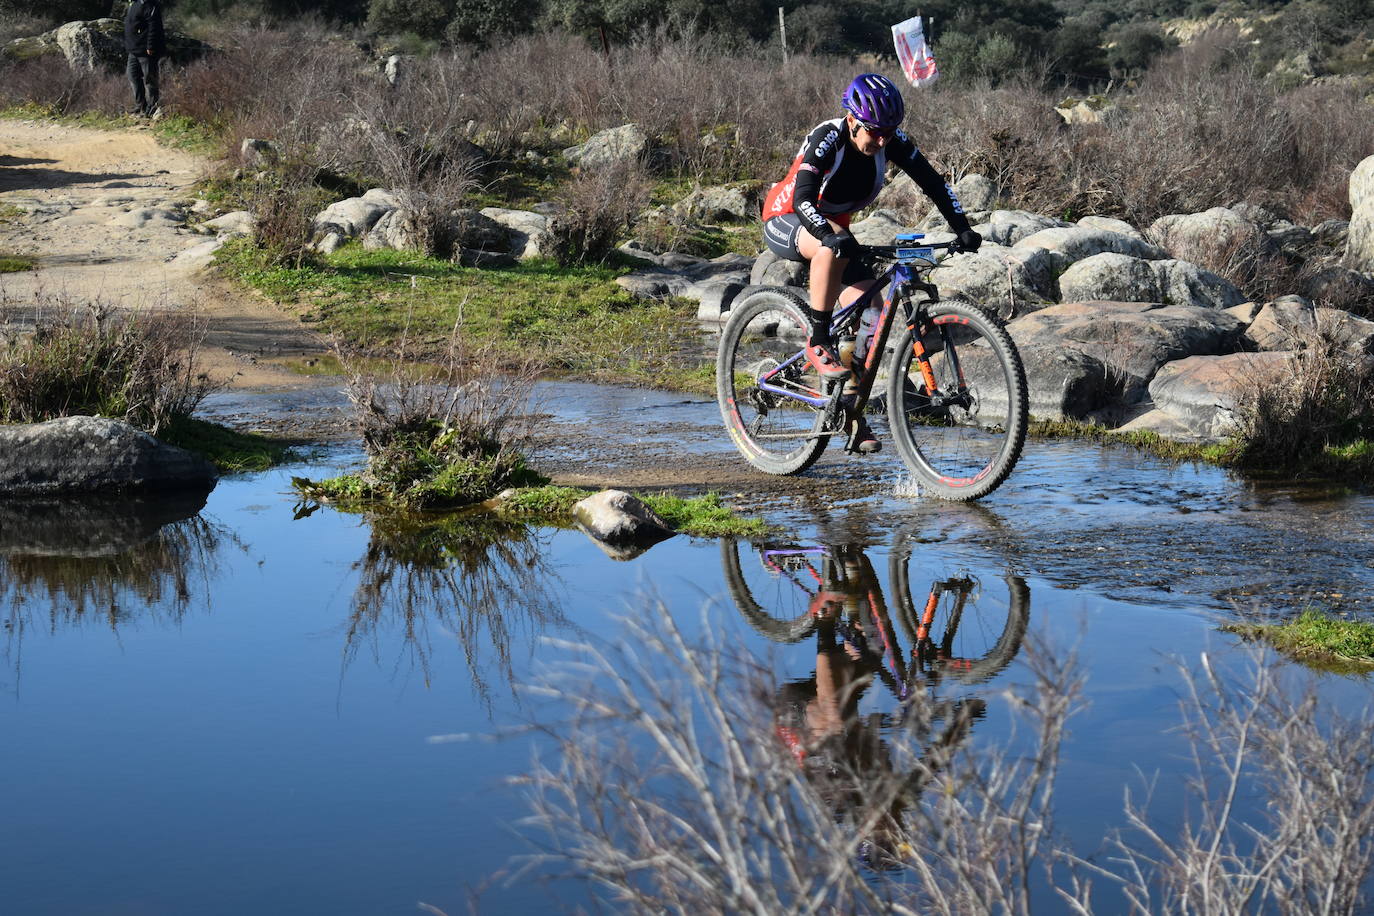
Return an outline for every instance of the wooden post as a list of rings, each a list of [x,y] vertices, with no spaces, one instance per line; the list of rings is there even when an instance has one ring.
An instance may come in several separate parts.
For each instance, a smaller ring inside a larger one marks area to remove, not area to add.
[[[784,13],[784,7],[778,6],[778,15],[783,64],[786,66],[788,62],[788,52]]]

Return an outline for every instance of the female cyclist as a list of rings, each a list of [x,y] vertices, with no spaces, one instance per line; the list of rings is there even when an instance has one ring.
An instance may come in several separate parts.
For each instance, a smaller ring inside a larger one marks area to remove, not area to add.
[[[886,165],[890,162],[902,169],[931,198],[957,235],[962,249],[974,252],[981,243],[981,235],[973,231],[954,192],[899,127],[905,115],[904,102],[896,86],[882,75],[868,73],[857,76],[841,96],[845,116],[820,123],[807,135],[784,180],[773,186],[763,203],[764,237],[771,250],[785,259],[809,262],[809,334],[806,359],[824,379],[839,380],[851,375],[836,353],[830,330],[830,316],[838,296],[841,306],[851,303],[871,287],[875,277],[870,267],[857,259],[858,244],[848,228],[853,213],[871,204],[885,183]],[[880,446],[860,416],[860,435],[854,439],[860,452],[876,452]],[[856,349],[854,364],[861,364],[867,334],[862,333]],[[865,315],[865,332],[874,317]]]

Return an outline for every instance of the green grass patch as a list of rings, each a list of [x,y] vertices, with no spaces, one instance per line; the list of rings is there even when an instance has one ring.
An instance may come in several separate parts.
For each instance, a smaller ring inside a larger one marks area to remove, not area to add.
[[[0,203],[0,224],[20,221],[25,215],[26,211],[21,208],[11,204]]]
[[[684,369],[683,356],[700,350],[693,308],[672,302],[647,302],[634,299],[614,281],[631,268],[626,258],[608,264],[563,268],[551,261],[529,261],[507,268],[477,269],[413,253],[388,250],[368,251],[354,245],[302,267],[274,266],[247,240],[236,240],[221,248],[219,263],[228,276],[302,312],[302,319],[339,338],[351,349],[375,353],[393,352],[405,338],[408,353],[416,359],[438,356],[448,347],[456,323],[467,345],[488,350],[498,367],[522,365],[531,360],[544,368],[662,386],[661,373]],[[702,356],[692,355],[693,364],[700,364]]]
[[[265,470],[293,459],[294,455],[289,442],[254,433],[240,432],[221,425],[193,418],[178,417],[160,431],[158,437],[163,441],[202,455],[210,460],[222,471],[229,473]]]
[[[1071,420],[1059,421],[1031,421],[1027,435],[1039,438],[1084,440],[1104,444],[1118,444],[1133,447],[1169,461],[1195,461],[1227,466],[1231,446],[1227,443],[1208,444],[1171,440],[1151,431],[1118,432],[1100,425]]]
[[[35,258],[18,255],[11,255],[0,253],[0,274],[26,271],[32,269],[36,263]]]
[[[674,529],[688,535],[707,538],[727,536],[756,537],[769,533],[772,528],[761,519],[741,516],[724,504],[718,494],[713,493],[692,497],[681,497],[665,493],[635,495]],[[566,524],[571,523],[574,505],[595,492],[584,488],[549,485],[540,487],[521,489],[501,500],[498,508],[499,514]]]
[[[1286,654],[1324,669],[1345,673],[1374,671],[1374,624],[1335,618],[1314,609],[1307,609],[1295,620],[1282,624],[1260,625],[1236,624],[1222,628],[1251,639],[1262,639]]]

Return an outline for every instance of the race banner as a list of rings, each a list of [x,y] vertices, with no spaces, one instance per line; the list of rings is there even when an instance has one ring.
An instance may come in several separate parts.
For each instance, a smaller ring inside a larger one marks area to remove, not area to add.
[[[937,65],[927,44],[923,31],[922,17],[916,16],[892,27],[895,49],[903,70],[912,85],[919,87],[933,83],[939,76]]]

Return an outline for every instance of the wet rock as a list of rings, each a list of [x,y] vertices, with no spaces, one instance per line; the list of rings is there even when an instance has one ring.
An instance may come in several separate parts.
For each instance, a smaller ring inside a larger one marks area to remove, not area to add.
[[[1293,354],[1286,352],[1244,353],[1214,356],[1194,356],[1169,363],[1161,368],[1149,386],[1149,395],[1156,407],[1196,438],[1204,440],[1221,440],[1236,430],[1236,405],[1243,392],[1272,381],[1286,371]]]
[[[946,259],[929,275],[943,298],[959,298],[981,305],[1003,316],[1018,315],[1041,308],[1057,299],[1051,257],[1041,248],[1020,249],[986,243],[978,252],[961,254]]]
[[[581,528],[615,559],[629,559],[651,546],[677,534],[670,526],[637,498],[621,490],[604,490],[577,503],[573,509],[574,516]]]
[[[75,416],[34,424],[0,427],[0,494],[40,496],[75,493],[107,493],[119,491],[181,488],[209,490],[218,476],[214,466],[203,458],[164,443],[122,421],[93,417]]]
[[[592,168],[617,163],[645,158],[650,151],[650,138],[638,125],[632,123],[601,131],[582,144],[565,149],[562,154],[573,168]]]
[[[769,249],[765,249],[755,260],[750,272],[749,283],[756,286],[778,286],[801,287],[807,285],[808,267],[807,262],[793,261],[782,258]]]
[[[1137,403],[1144,398],[1148,384],[1164,364],[1190,356],[1232,353],[1240,344],[1243,325],[1238,318],[1218,310],[1188,306],[1162,306],[1146,303],[1097,301],[1055,305],[1015,321],[1008,326],[1028,366],[1028,373],[1044,379],[1050,372],[1030,369],[1030,363],[1057,349],[1075,350],[1093,359],[1107,379],[1108,399],[1089,408],[1089,412]]]
[[[1304,349],[1317,335],[1320,330],[1342,349],[1355,354],[1374,355],[1374,321],[1363,319],[1342,310],[1330,308],[1314,308],[1310,302],[1294,296],[1268,303],[1263,307],[1245,332],[1245,339],[1256,349],[1262,351],[1288,351]]]
[[[1105,252],[1117,253],[1145,259],[1161,259],[1167,257],[1167,253],[1162,249],[1134,237],[1103,229],[1080,226],[1043,229],[1016,242],[1014,248],[1039,247],[1049,252],[1056,272],[1063,272],[1078,261]]]

